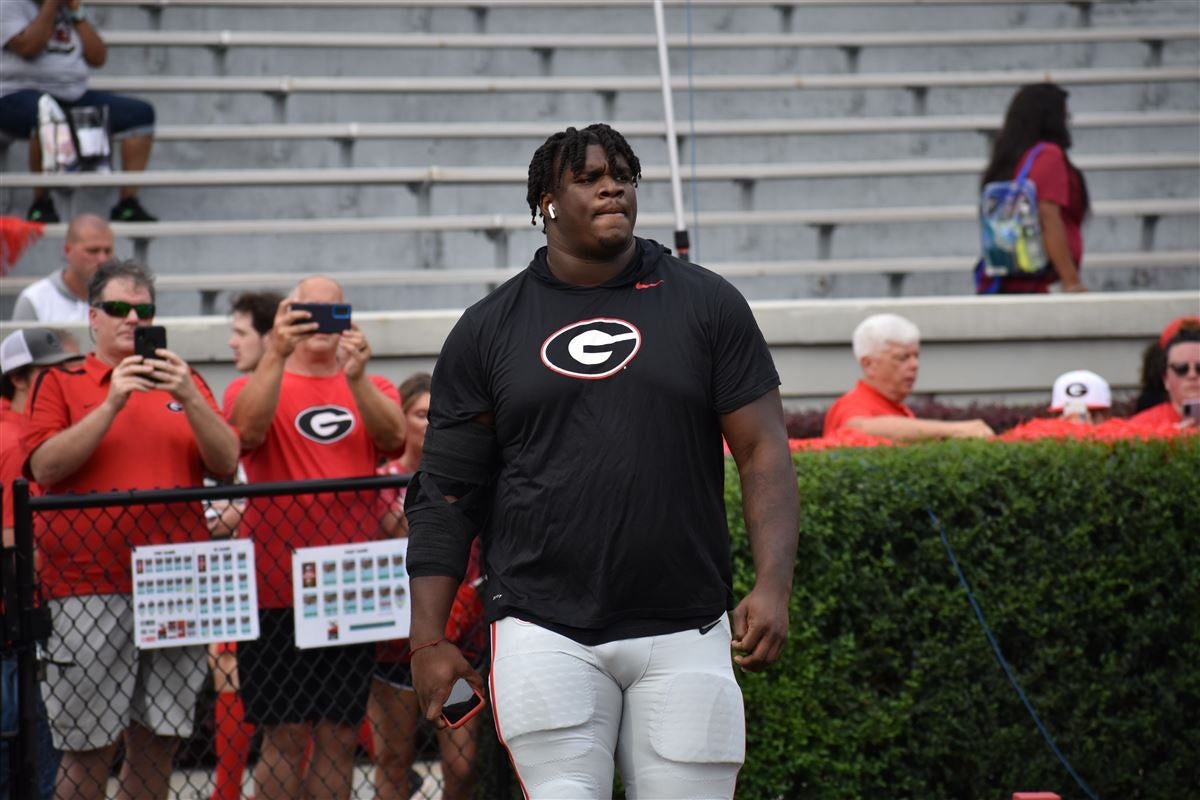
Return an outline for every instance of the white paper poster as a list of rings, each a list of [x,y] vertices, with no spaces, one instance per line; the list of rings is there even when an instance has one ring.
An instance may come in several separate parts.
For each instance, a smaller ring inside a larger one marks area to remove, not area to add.
[[[259,625],[253,544],[248,539],[136,547],[132,554],[134,619],[137,647],[144,649],[174,647],[215,642],[252,640],[259,637]]]
[[[409,579],[406,567],[407,539],[403,538],[366,543],[297,549],[292,556],[296,643],[301,649],[379,641],[409,637],[410,626]]]

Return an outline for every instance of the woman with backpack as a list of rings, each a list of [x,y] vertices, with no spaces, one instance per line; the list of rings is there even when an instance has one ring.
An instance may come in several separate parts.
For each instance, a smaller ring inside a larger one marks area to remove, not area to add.
[[[1068,127],[1067,92],[1051,82],[1021,86],[1009,104],[1002,127],[994,143],[989,163],[982,176],[981,185],[1014,180],[1024,171],[1036,187],[1042,246],[1047,261],[1041,270],[1028,275],[994,277],[983,274],[982,261],[976,271],[976,293],[1046,293],[1053,282],[1060,281],[1064,292],[1087,292],[1079,275],[1084,246],[1080,229],[1090,207],[1086,179],[1066,155],[1073,142]]]

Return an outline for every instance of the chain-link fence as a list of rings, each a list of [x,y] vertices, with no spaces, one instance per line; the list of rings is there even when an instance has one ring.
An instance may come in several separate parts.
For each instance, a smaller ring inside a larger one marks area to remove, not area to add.
[[[60,797],[131,796],[228,799],[313,796],[400,798],[508,797],[514,790],[510,768],[486,712],[454,731],[436,731],[421,718],[412,688],[407,640],[364,641],[379,612],[404,608],[408,601],[402,551],[387,557],[376,544],[403,530],[399,509],[407,476],[30,498],[27,485],[18,480],[5,500],[14,503],[16,548],[6,548],[3,558],[5,715],[20,718],[4,739],[8,752],[2,766],[12,798],[41,797],[56,782]],[[454,605],[447,634],[486,678],[488,651],[477,551]],[[298,548],[329,547],[340,555],[300,559],[294,583],[292,562]],[[325,639],[318,648],[297,646],[314,628]],[[192,546],[225,538],[238,546]]]

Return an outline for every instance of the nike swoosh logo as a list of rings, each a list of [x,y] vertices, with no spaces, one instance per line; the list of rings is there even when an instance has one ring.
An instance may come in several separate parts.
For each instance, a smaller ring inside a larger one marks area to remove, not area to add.
[[[721,621],[718,619],[707,625],[702,626],[698,629],[701,635],[705,635],[717,625]]]
[[[660,280],[653,283],[648,283],[636,282],[634,286],[635,290],[643,290],[653,288],[658,286],[662,284],[664,280]]]

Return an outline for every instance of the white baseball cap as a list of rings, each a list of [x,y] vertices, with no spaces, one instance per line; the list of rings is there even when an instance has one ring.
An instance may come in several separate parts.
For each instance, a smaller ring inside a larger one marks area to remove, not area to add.
[[[1068,403],[1083,403],[1090,410],[1111,408],[1111,391],[1108,382],[1096,373],[1086,370],[1074,370],[1061,375],[1054,381],[1050,411],[1062,411]]]
[[[6,375],[17,369],[28,365],[49,366],[73,359],[79,359],[81,355],[66,351],[60,338],[55,332],[46,328],[35,327],[15,330],[0,343],[0,374]]]

